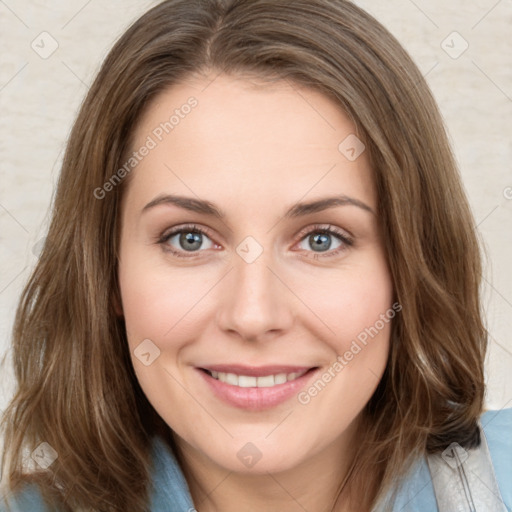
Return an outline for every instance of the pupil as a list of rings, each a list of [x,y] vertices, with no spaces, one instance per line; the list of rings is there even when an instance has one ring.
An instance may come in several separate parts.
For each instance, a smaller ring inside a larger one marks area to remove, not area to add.
[[[312,239],[313,241],[312,246],[314,247],[318,247],[319,249],[328,250],[331,244],[330,240],[329,235],[325,234],[315,234],[317,235],[312,235]],[[324,246],[321,245],[324,244]]]
[[[182,234],[180,238],[180,243],[183,242],[183,247],[184,245],[185,250],[192,250],[200,248],[201,244],[201,234],[199,233],[192,233],[188,232],[190,233]],[[196,246],[193,246],[195,242]]]

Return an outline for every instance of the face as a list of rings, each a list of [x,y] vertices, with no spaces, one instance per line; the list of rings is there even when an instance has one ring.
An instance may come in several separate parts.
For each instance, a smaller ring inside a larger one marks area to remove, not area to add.
[[[192,79],[165,91],[151,103],[137,127],[132,148],[138,156],[122,201],[119,279],[130,352],[136,375],[149,401],[177,436],[178,442],[203,459],[233,472],[273,472],[288,469],[347,444],[349,435],[382,376],[388,356],[393,290],[377,219],[377,199],[367,155],[354,135],[356,128],[336,104],[322,94],[284,82],[263,85],[223,75]]]

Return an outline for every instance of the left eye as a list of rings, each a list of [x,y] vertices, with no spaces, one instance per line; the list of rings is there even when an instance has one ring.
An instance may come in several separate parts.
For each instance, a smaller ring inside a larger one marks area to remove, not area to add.
[[[185,253],[198,253],[200,248],[207,249],[213,248],[215,245],[210,238],[208,233],[202,228],[198,226],[193,225],[191,226],[184,226],[163,235],[157,242],[161,244],[174,255],[181,257],[190,257],[194,255],[187,256]],[[332,227],[315,226],[307,232],[301,235],[300,244],[307,243],[312,247],[318,249],[313,251],[316,254],[328,253],[325,256],[333,256],[353,245],[352,239],[342,231]],[[331,240],[333,237],[338,239],[338,245],[333,249]],[[209,242],[209,247],[202,247],[206,237]],[[178,249],[171,243],[173,239],[177,240],[178,245]]]
[[[320,230],[312,231],[304,237],[301,241],[301,243],[305,243],[319,250],[314,252],[326,252],[330,250],[330,249],[335,250],[344,245],[349,243],[348,239],[340,235],[335,232],[328,229]],[[338,244],[336,247],[332,247],[332,238],[338,238]]]
[[[353,240],[349,235],[335,227],[328,225],[329,226],[315,225],[305,233],[301,233],[301,243],[306,243],[320,251],[308,251],[314,253],[314,257],[327,257],[336,256],[348,249],[353,245]],[[339,243],[336,247],[331,248],[332,243],[331,240],[333,237],[338,239]]]

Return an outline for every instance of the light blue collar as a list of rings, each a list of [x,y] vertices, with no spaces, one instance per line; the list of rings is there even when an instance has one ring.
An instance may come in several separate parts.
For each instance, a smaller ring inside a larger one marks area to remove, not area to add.
[[[153,467],[151,498],[151,512],[195,512],[190,492],[182,471],[170,447],[160,437],[154,436],[152,445]],[[488,446],[492,463],[496,476],[504,505],[512,510],[512,444],[512,408],[495,411],[486,411],[481,418],[481,423]],[[396,485],[400,489],[392,508],[396,512],[433,512],[439,510],[436,499],[432,477],[426,457],[422,457],[415,465],[404,480]]]
[[[195,512],[189,488],[182,471],[172,451],[160,437],[154,436],[152,450],[153,455],[154,471],[152,480],[153,486],[151,497],[151,512]],[[431,512],[437,510],[435,496],[430,473],[426,459],[422,459],[412,470],[409,477],[403,484],[394,504],[394,510],[406,512],[414,510],[416,512],[426,511]]]
[[[152,481],[153,487],[151,493],[151,504],[150,508],[151,512],[195,512],[194,507],[188,486],[182,471],[172,451],[160,437],[156,436],[153,439],[152,452],[154,468]]]

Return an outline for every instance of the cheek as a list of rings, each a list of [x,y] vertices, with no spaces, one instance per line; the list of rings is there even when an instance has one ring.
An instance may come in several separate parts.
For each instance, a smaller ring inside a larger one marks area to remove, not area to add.
[[[397,314],[392,307],[393,295],[393,287],[390,274],[383,258],[374,258],[357,268],[353,267],[344,269],[330,275],[321,276],[313,282],[308,280],[308,293],[304,288],[303,293],[315,314],[316,319],[329,328],[331,344],[338,354],[348,350],[353,340],[359,339],[363,342],[369,330],[375,335],[374,326],[379,331],[380,339],[389,334],[389,328],[390,320]]]
[[[317,287],[311,297],[311,303],[317,306],[316,313],[331,330],[331,336],[323,338],[330,349],[330,361],[311,385],[299,393],[298,401],[308,411],[315,410],[314,418],[325,425],[330,425],[329,432],[334,436],[339,430],[358,414],[374,393],[387,364],[390,345],[390,336],[393,320],[402,308],[397,304],[393,304],[393,288],[390,274],[383,258],[377,258],[357,271],[353,269],[343,274],[335,281],[325,281],[323,295]],[[333,407],[333,404],[343,404],[343,407]]]
[[[150,264],[144,256],[133,253],[122,261],[119,268],[119,278],[123,311],[129,339],[133,344],[139,337],[160,340],[171,334],[173,329],[182,328],[187,322],[187,313],[200,300],[203,289],[207,289],[203,281],[190,279],[190,274],[182,269],[175,269],[171,272],[168,266],[162,266],[161,262]]]
[[[188,339],[187,322],[193,302],[197,302],[199,290],[194,286],[188,286],[183,271],[177,270],[170,272],[168,267],[164,268],[157,262],[148,262],[148,258],[135,250],[127,251],[119,266],[119,278],[122,306],[131,358],[137,378],[147,398],[158,413],[167,421],[171,419],[175,424],[175,418],[172,414],[170,419],[165,416],[174,410],[185,410],[189,405],[190,397],[179,383],[183,379],[176,365],[178,354],[185,341],[175,341]],[[190,325],[190,333],[193,333],[193,321]],[[173,403],[173,409],[169,408],[169,403]]]

